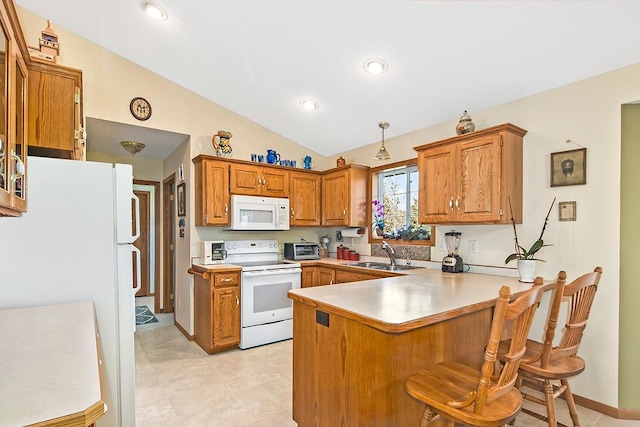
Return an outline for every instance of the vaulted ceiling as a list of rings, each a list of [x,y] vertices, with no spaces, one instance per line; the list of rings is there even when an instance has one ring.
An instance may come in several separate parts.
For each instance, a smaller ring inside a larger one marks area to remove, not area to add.
[[[16,0],[17,4],[77,34],[322,155],[332,155],[380,140],[379,121],[392,123],[384,135],[388,138],[448,120],[457,120],[466,109],[473,112],[639,62],[637,27],[640,20],[640,0],[500,1],[390,0],[335,0],[313,1],[289,0],[154,0],[168,12],[168,20],[154,21],[143,12],[140,0]],[[366,74],[362,64],[369,58],[383,58],[389,65],[386,73],[377,75]],[[320,108],[309,112],[299,105],[302,98],[314,98]]]

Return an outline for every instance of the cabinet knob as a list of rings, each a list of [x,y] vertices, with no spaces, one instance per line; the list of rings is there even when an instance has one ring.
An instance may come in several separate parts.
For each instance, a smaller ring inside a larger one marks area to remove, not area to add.
[[[239,307],[239,299],[237,295],[236,298],[236,307]]]
[[[229,212],[228,206],[229,205],[225,204],[224,209],[225,215],[228,215],[228,210]]]
[[[224,282],[228,282],[232,281],[232,278],[225,278],[221,280]]]
[[[454,199],[452,195],[451,198],[449,202],[449,207],[452,211],[453,209],[453,201]]]
[[[291,208],[291,217],[294,218],[295,216],[295,212],[294,208]]]
[[[346,207],[343,211],[343,217],[347,217],[347,210]]]
[[[460,210],[460,197],[458,196],[455,201],[455,205],[458,211]]]

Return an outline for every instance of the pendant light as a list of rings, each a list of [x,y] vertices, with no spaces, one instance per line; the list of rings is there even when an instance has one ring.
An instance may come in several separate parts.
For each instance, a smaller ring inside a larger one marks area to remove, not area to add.
[[[380,149],[374,158],[376,160],[386,160],[391,159],[391,156],[386,149],[384,143],[384,130],[388,128],[391,125],[387,122],[380,122],[378,126],[382,129],[382,144]]]

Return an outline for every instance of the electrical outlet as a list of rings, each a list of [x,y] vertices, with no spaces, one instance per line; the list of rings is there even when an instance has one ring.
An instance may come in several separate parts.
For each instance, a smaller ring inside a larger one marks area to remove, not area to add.
[[[478,249],[477,244],[477,240],[469,240],[469,253],[477,253]]]
[[[340,230],[336,231],[336,241],[339,242],[343,242],[343,238],[342,234]]]

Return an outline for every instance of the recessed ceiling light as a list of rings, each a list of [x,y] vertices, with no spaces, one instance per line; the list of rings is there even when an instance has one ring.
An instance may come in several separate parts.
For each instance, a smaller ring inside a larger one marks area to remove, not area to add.
[[[299,102],[305,109],[310,111],[317,110],[319,107],[319,103],[313,99],[303,99]]]
[[[364,64],[364,68],[368,73],[373,74],[383,74],[388,70],[388,66],[387,62],[382,59],[376,58],[368,59]]]
[[[166,12],[162,7],[155,3],[151,1],[142,1],[141,5],[146,14],[152,18],[158,20],[166,20],[168,16]]]

